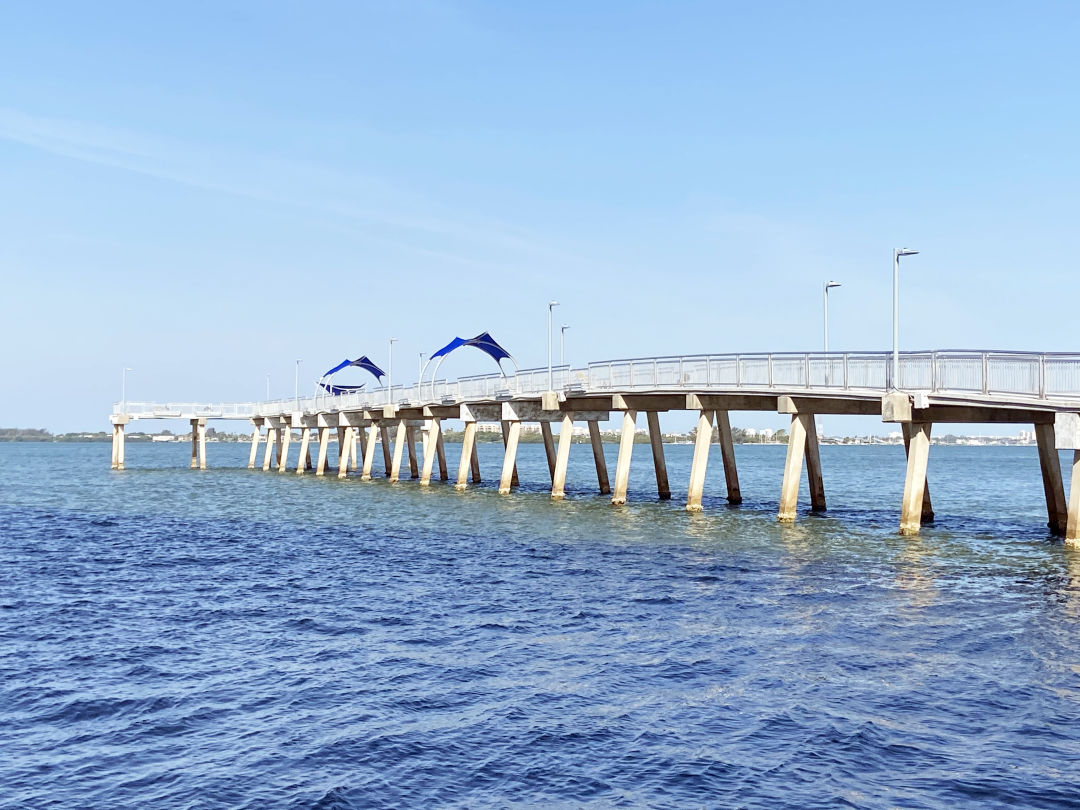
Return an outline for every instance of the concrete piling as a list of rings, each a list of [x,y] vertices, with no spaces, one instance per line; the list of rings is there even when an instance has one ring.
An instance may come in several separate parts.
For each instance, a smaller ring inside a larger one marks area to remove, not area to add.
[[[599,490],[601,495],[606,495],[611,493],[606,462],[601,434],[598,420],[588,420],[588,426]]]
[[[910,437],[908,450],[906,475],[900,525],[900,533],[906,535],[919,534],[923,511],[924,495],[932,422],[912,422],[910,428]]]
[[[562,419],[551,492],[551,498],[556,500],[565,498],[565,485],[573,428],[573,417],[566,414]]]
[[[636,428],[636,411],[628,410],[623,413],[617,462],[614,489],[611,500],[612,505],[624,505],[626,501],[630,468]]]
[[[671,494],[662,439],[662,435],[659,424],[659,414],[655,411],[650,411],[646,413],[657,488],[657,492],[659,500],[667,500],[671,498]]]
[[[499,494],[509,494],[513,485],[517,485],[516,457],[521,429],[521,423],[517,421],[509,421],[503,420],[502,425],[504,441],[504,456],[499,486]]]

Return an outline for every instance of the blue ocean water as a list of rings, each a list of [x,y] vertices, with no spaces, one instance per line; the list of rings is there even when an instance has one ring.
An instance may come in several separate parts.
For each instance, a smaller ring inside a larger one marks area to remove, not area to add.
[[[657,502],[648,447],[636,447],[629,506],[616,509],[596,493],[588,446],[573,447],[567,501],[549,501],[542,447],[522,446],[521,491],[499,497],[495,484],[502,447],[480,445],[485,482],[461,494],[448,484],[349,480],[247,471],[244,445],[210,444],[210,470],[189,471],[187,446],[128,444],[128,471],[108,470],[109,445],[0,444],[0,806],[24,808],[683,807],[1080,807],[1080,555],[1049,536],[1034,448],[932,448],[930,478],[938,520],[915,539],[896,535],[904,453],[897,447],[822,447],[829,511],[785,526],[774,522],[784,448],[738,446],[744,505],[726,506],[718,454],[712,463],[703,514],[682,510],[691,447],[667,447],[674,501]]]

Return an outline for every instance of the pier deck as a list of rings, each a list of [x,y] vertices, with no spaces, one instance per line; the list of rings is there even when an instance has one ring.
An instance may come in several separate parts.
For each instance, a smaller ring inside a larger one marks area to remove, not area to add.
[[[410,476],[428,486],[437,458],[441,480],[449,479],[440,423],[449,419],[464,421],[464,438],[455,484],[459,490],[480,479],[474,449],[477,423],[500,423],[505,449],[498,492],[508,494],[517,485],[516,452],[522,423],[540,423],[548,459],[552,499],[563,498],[573,425],[584,422],[589,428],[599,490],[617,505],[625,503],[638,413],[646,414],[659,498],[671,497],[657,414],[672,411],[697,412],[697,435],[686,500],[687,511],[700,510],[714,425],[718,432],[729,502],[742,501],[728,415],[732,411],[773,411],[791,416],[791,426],[777,518],[783,522],[795,520],[802,472],[806,468],[813,511],[826,509],[815,418],[818,414],[873,415],[901,425],[908,457],[899,531],[913,535],[933,514],[926,474],[933,423],[1005,423],[1034,425],[1051,531],[1080,544],[1080,354],[952,351],[902,352],[897,380],[892,380],[891,353],[807,353],[700,355],[595,362],[582,369],[562,367],[521,371],[511,377],[494,374],[397,387],[260,402],[205,403],[121,402],[114,405],[112,468],[124,468],[124,426],[134,419],[187,419],[192,425],[192,467],[205,469],[207,420],[248,420],[254,426],[248,467],[255,468],[260,444],[265,443],[261,467],[285,472],[293,430],[302,431],[296,474],[328,472],[327,444],[333,429],[339,441],[338,477],[345,477],[351,469],[371,480],[377,436],[381,439],[385,475],[398,482],[407,448]],[[612,487],[600,443],[598,424],[615,414],[621,421],[621,441]],[[1058,448],[1073,449],[1070,500],[1066,501]],[[310,456],[311,431],[317,431],[319,449],[315,463]],[[561,425],[557,441],[551,423]]]

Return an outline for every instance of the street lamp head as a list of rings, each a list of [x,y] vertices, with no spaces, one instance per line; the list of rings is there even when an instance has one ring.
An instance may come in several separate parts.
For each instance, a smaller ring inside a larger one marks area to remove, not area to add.
[[[906,248],[901,248],[895,250],[896,256],[902,256],[915,255],[919,253],[919,251],[914,249]]]
[[[559,302],[552,300],[554,301],[549,301],[548,305],[550,309],[554,307],[559,305]]]
[[[836,282],[831,280],[825,283],[825,288],[828,289],[842,286],[841,282]]]

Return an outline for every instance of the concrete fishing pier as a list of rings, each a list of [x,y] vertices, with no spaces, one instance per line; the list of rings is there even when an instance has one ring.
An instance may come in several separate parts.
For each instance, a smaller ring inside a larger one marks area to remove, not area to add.
[[[538,423],[544,440],[553,499],[563,499],[574,424],[588,425],[599,492],[616,505],[627,503],[630,465],[638,416],[645,414],[659,498],[672,498],[657,415],[682,410],[697,414],[697,433],[686,498],[686,510],[701,510],[714,425],[718,431],[728,502],[739,504],[742,499],[730,424],[731,411],[771,411],[791,416],[786,460],[780,488],[778,520],[795,521],[803,469],[808,477],[811,510],[827,508],[815,420],[818,415],[871,415],[901,426],[908,460],[899,523],[901,534],[916,534],[934,516],[927,476],[932,426],[944,423],[986,423],[1034,425],[1050,530],[1080,545],[1080,354],[958,351],[901,352],[898,378],[893,380],[892,353],[807,353],[702,355],[595,362],[582,369],[541,369],[418,383],[410,387],[376,388],[273,401],[222,404],[133,402],[115,403],[113,415],[112,469],[125,468],[124,428],[133,419],[187,419],[191,425],[191,468],[207,468],[206,427],[208,420],[245,420],[253,426],[248,467],[287,472],[293,431],[300,431],[300,446],[291,470],[321,476],[331,472],[328,446],[334,430],[339,450],[335,475],[372,479],[377,446],[382,448],[382,471],[392,483],[401,480],[407,451],[410,478],[429,486],[437,463],[439,480],[449,481],[451,474],[443,442],[443,421],[463,421],[464,437],[454,479],[458,490],[481,480],[474,448],[479,423],[501,424],[504,449],[498,492],[509,495],[517,484],[516,455],[522,423]],[[614,417],[621,421],[621,434],[613,484],[602,449],[599,424]],[[1070,498],[1066,500],[1058,449],[1073,449]],[[313,432],[318,446],[314,460],[310,451]],[[561,426],[557,439],[551,425]]]

